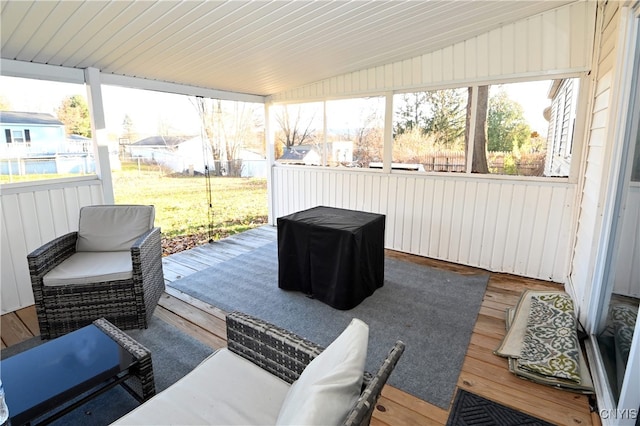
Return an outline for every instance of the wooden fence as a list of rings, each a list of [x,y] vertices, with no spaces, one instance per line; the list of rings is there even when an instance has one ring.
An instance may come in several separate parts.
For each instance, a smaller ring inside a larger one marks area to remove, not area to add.
[[[522,154],[517,157],[510,152],[487,152],[487,160],[490,173],[497,174],[528,176],[542,176],[544,171],[546,153],[530,153]],[[406,162],[423,164],[425,171],[448,172],[464,172],[466,169],[466,156],[464,152],[460,151],[439,151],[425,154],[417,158],[410,159]]]

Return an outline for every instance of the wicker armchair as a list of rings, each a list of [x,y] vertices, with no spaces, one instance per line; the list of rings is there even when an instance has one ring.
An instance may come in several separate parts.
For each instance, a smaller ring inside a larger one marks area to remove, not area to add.
[[[228,350],[241,356],[288,383],[292,383],[299,378],[306,366],[323,351],[323,347],[305,339],[289,331],[252,316],[239,312],[233,312],[226,316]],[[344,426],[369,425],[375,406],[384,386],[404,351],[405,344],[398,340],[391,348],[387,356],[375,375],[365,371],[363,381],[362,391],[359,398],[349,413],[343,424]]]
[[[235,424],[330,424],[346,426],[368,426],[381,391],[402,355],[405,348],[403,341],[396,341],[374,376],[364,371],[358,397],[351,398],[351,388],[345,393],[343,389],[359,383],[349,368],[343,370],[331,362],[325,363],[328,358],[349,364],[355,362],[345,355],[345,350],[352,354],[366,337],[362,333],[362,324],[352,322],[336,340],[338,344],[324,348],[292,332],[250,315],[240,312],[233,312],[226,315],[227,348],[220,349],[206,359],[184,377],[112,424],[116,425]],[[290,390],[295,391],[295,385],[303,387],[304,401],[288,399]],[[330,355],[324,358],[324,372],[318,372],[318,363],[311,365],[326,349]],[[296,413],[301,412],[303,417],[290,418],[286,414],[281,419],[282,409],[286,412],[292,408]],[[361,341],[353,347],[345,345],[345,341]],[[332,399],[341,398],[342,406],[330,403]],[[311,382],[305,382],[304,374],[310,377],[307,368],[311,368]],[[321,388],[313,398],[307,390]],[[303,416],[313,412],[311,418]]]
[[[42,339],[54,338],[90,324],[98,318],[105,318],[120,329],[146,328],[165,287],[162,266],[161,237],[160,228],[153,226],[155,211],[153,206],[115,205],[81,207],[79,218],[79,230],[59,237],[37,249],[27,256],[36,310]]]

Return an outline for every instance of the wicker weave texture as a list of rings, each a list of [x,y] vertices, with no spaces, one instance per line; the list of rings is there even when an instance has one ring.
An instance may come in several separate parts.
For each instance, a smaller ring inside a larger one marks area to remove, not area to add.
[[[241,356],[289,383],[296,381],[304,369],[324,348],[289,331],[244,313],[234,312],[227,315],[226,321],[227,327],[227,341],[229,350]],[[352,426],[359,425],[369,425],[377,401],[383,388],[401,356],[406,345],[402,341],[397,341],[375,375],[365,372],[362,393],[345,420],[344,425]]]
[[[153,372],[151,353],[148,349],[105,319],[101,318],[92,323],[101,330],[133,356],[136,360],[135,365],[130,367],[130,372],[133,376],[126,383],[130,390],[135,393],[137,398],[142,402],[147,400],[155,395],[155,384]]]
[[[155,227],[141,236],[131,248],[133,273],[131,279],[83,284],[44,286],[43,276],[75,252],[77,233],[73,232],[60,237],[42,246],[27,256],[40,331],[43,339],[55,338],[90,324],[95,320],[104,317],[120,329],[146,328],[156,306],[165,288],[162,268],[161,237],[160,228]]]

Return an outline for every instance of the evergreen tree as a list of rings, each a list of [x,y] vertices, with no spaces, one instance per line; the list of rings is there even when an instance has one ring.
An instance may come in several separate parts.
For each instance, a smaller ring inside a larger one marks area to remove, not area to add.
[[[436,143],[444,146],[448,148],[453,148],[458,144],[462,142],[465,132],[466,112],[466,90],[462,89],[448,89],[429,92],[427,98],[428,104],[430,108],[430,114],[424,129],[425,133],[431,135]]]
[[[66,98],[62,101],[61,105],[56,111],[58,119],[65,125],[65,130],[67,135],[73,134],[91,138],[91,127],[89,111],[85,99],[79,95],[74,95]]]
[[[402,95],[401,101],[396,114],[396,123],[394,129],[394,134],[399,135],[410,132],[415,129],[425,129],[427,121],[426,109],[428,102],[428,92],[417,92],[415,93],[407,93]]]

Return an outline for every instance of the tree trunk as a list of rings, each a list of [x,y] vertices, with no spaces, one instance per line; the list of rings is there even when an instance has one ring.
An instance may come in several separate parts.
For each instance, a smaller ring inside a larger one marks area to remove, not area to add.
[[[474,133],[474,141],[469,141],[471,122],[471,103],[474,87],[469,87],[468,92],[469,94],[467,106],[465,134],[465,139],[467,150],[467,156],[470,152],[470,145],[472,148],[472,173],[481,173],[486,174],[489,172],[486,154],[487,136],[488,89],[488,86],[478,86],[478,100]]]

